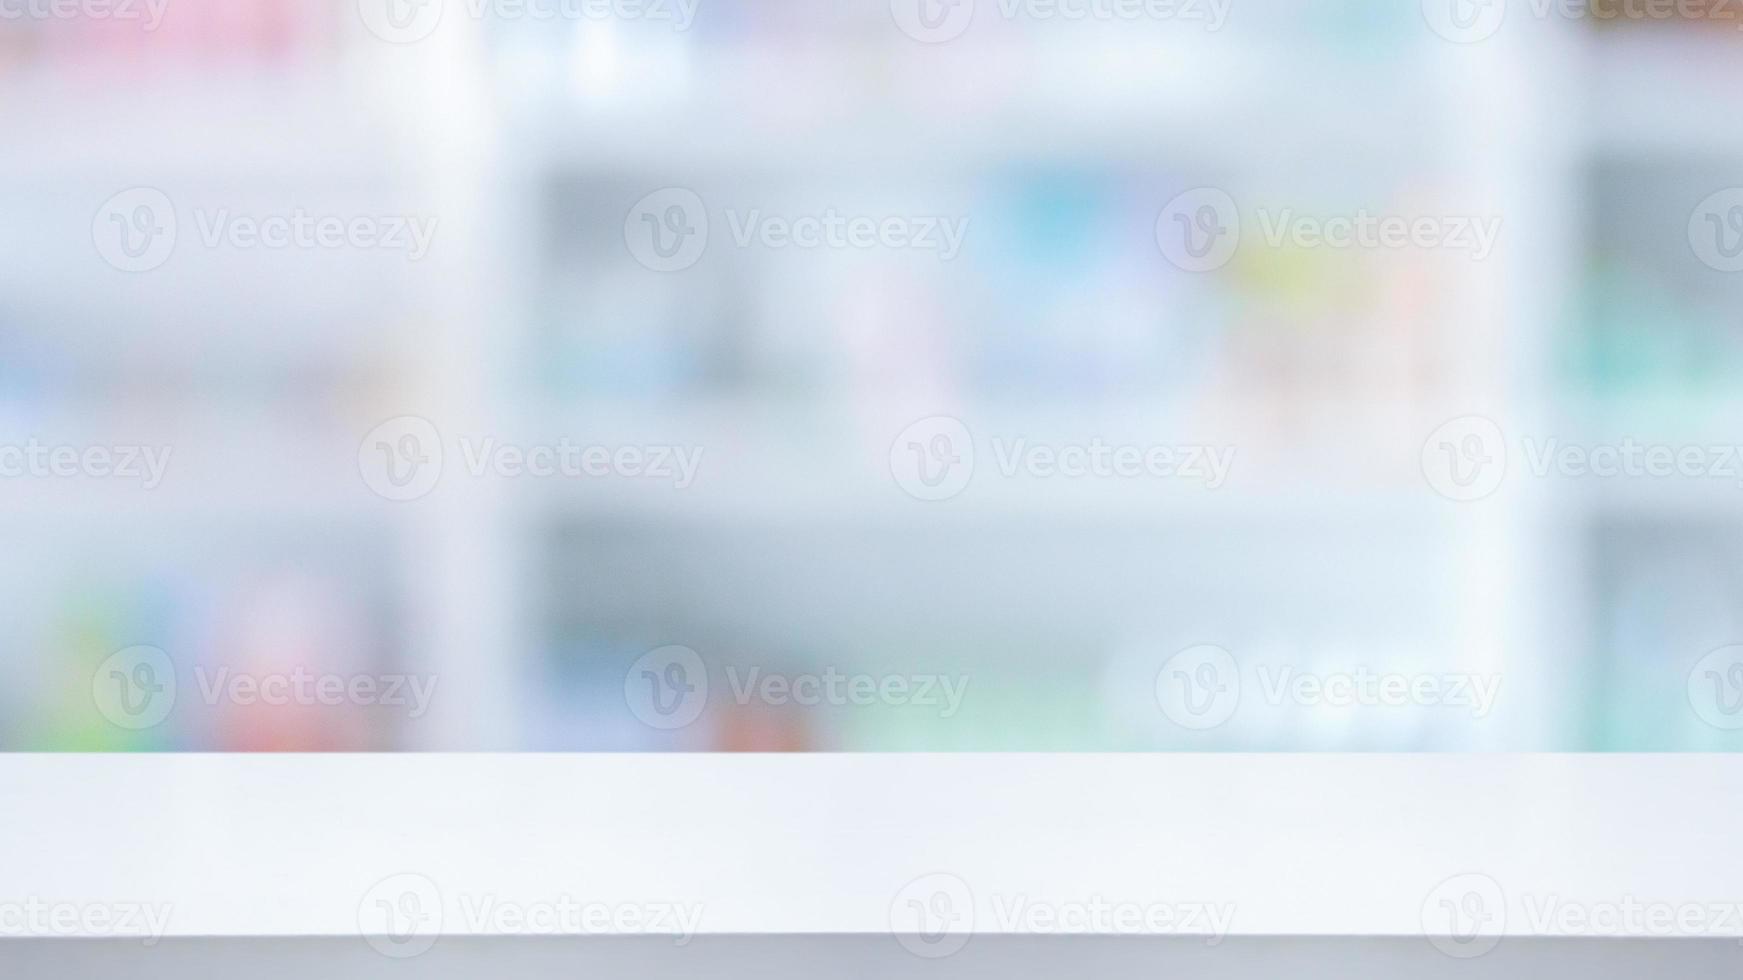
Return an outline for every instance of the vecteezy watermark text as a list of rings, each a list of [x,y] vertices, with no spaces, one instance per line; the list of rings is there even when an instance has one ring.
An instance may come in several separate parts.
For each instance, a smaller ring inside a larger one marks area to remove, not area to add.
[[[993,435],[988,443],[998,476],[1007,480],[1023,479],[1122,480],[1155,479],[1202,485],[1207,490],[1218,490],[1227,482],[1237,453],[1233,446],[1118,443],[1095,436],[1085,441],[1041,441],[1019,436]],[[899,433],[889,449],[889,469],[899,488],[922,501],[947,501],[966,490],[975,476],[978,453],[974,436],[965,423],[951,416],[934,416],[914,422]]]
[[[0,444],[0,479],[70,479],[75,478],[137,480],[145,490],[154,490],[162,483],[174,450],[169,446],[48,444],[33,437],[22,444]]]
[[[419,261],[428,254],[441,219],[414,215],[374,215],[352,216],[313,213],[298,207],[284,214],[254,215],[237,214],[224,207],[215,210],[195,209],[194,214],[202,244],[209,249],[227,245],[235,249],[375,249],[404,252],[411,261]]]
[[[736,705],[859,708],[878,706],[922,708],[937,711],[939,718],[950,719],[960,711],[970,687],[968,675],[887,672],[877,673],[846,671],[832,665],[815,670],[792,673],[732,663],[723,668],[729,696]],[[715,687],[711,684],[708,668],[695,649],[672,644],[649,652],[636,660],[626,673],[624,687],[626,704],[637,718],[655,729],[672,730],[689,726],[701,716]]]
[[[1361,664],[1349,670],[1307,671],[1285,663],[1256,663],[1245,669],[1227,649],[1207,643],[1182,650],[1168,659],[1155,676],[1155,699],[1162,712],[1173,723],[1191,730],[1215,729],[1230,720],[1249,692],[1257,691],[1261,702],[1272,709],[1290,705],[1308,708],[1349,709],[1456,709],[1478,721],[1489,716],[1501,690],[1501,675],[1490,673],[1378,670]]]
[[[155,32],[163,22],[170,0],[0,0],[0,21],[71,21],[128,22],[138,23],[145,32]]]
[[[1219,31],[1226,22],[1233,0],[997,0],[983,7],[974,0],[890,0],[892,18],[900,30],[914,40],[934,45],[957,39],[973,25],[977,8],[985,9],[1004,21],[1057,22],[1069,23],[1092,22],[1125,24],[1175,22],[1200,26],[1207,32]]]
[[[357,0],[359,15],[371,34],[392,44],[412,44],[430,37],[440,26],[449,11],[473,21],[592,22],[612,20],[667,24],[674,32],[687,32],[694,23],[701,0]]]
[[[492,895],[478,896],[463,894],[457,897],[462,920],[469,934],[555,936],[570,935],[663,935],[675,937],[678,947],[687,944],[699,928],[703,913],[701,903],[635,903],[623,904],[580,900],[569,894],[532,902],[507,901]]]
[[[256,705],[274,706],[334,707],[346,705],[407,708],[406,717],[416,720],[426,713],[434,696],[438,680],[435,675],[316,672],[299,666],[286,671],[261,673],[240,671],[227,667],[211,670],[202,665],[193,670],[203,700],[209,705],[227,703],[245,707]]]
[[[321,671],[298,665],[281,671],[257,671],[199,665],[192,670],[200,700],[209,707],[228,704],[244,707],[332,707],[349,706],[403,709],[411,720],[421,718],[428,710],[437,689],[437,676],[395,673]],[[171,715],[185,686],[179,682],[177,665],[163,649],[141,645],[119,650],[100,663],[91,678],[92,699],[100,714],[113,725],[133,732],[162,725]]]
[[[1545,938],[1627,938],[1646,939],[1697,938],[1743,939],[1743,902],[1729,900],[1650,899],[1631,894],[1574,896],[1551,892],[1527,892],[1510,896],[1499,880],[1487,874],[1472,872],[1451,876],[1429,889],[1421,908],[1423,934],[1443,953],[1456,958],[1475,958],[1489,953],[1509,934]]]
[[[432,247],[440,221],[439,217],[404,214],[351,215],[313,212],[300,206],[277,212],[244,214],[222,206],[214,209],[196,208],[191,211],[200,244],[207,249],[228,248],[235,251],[332,250],[359,250],[403,253],[412,262],[422,261]],[[169,262],[182,238],[183,215],[168,195],[157,188],[138,187],[117,193],[100,206],[92,222],[92,240],[100,256],[116,270],[133,273],[151,272]]]
[[[1501,216],[1375,214],[1363,208],[1347,215],[1324,216],[1300,214],[1290,208],[1274,209],[1260,208],[1257,213],[1263,237],[1273,249],[1289,244],[1299,248],[1366,249],[1443,249],[1466,252],[1479,261],[1487,258],[1498,240],[1502,223]]]
[[[1453,419],[1436,428],[1423,443],[1421,459],[1423,475],[1434,491],[1452,500],[1464,502],[1486,498],[1500,489],[1515,461],[1523,463],[1525,472],[1535,478],[1626,480],[1650,479],[1725,480],[1743,488],[1743,445],[1654,443],[1629,436],[1617,440],[1580,442],[1528,435],[1519,439],[1516,451],[1501,426],[1487,417],[1472,415]]]
[[[937,871],[912,880],[895,892],[889,907],[890,930],[902,947],[922,958],[934,959],[953,955],[969,943],[979,923],[988,917],[999,934],[1060,935],[1169,935],[1202,937],[1209,946],[1219,945],[1231,932],[1237,907],[1231,902],[1169,901],[1112,898],[1097,894],[1062,899],[1033,897],[1023,893],[992,893],[984,907],[978,902],[974,889],[959,875]]]
[[[1511,15],[1538,21],[1557,19],[1571,21],[1698,21],[1735,24],[1743,30],[1743,4],[1736,0],[1420,0],[1423,18],[1432,31],[1444,39],[1458,44],[1471,44],[1486,40],[1498,32]]]
[[[1253,213],[1265,244],[1273,250],[1287,245],[1305,249],[1353,250],[1435,250],[1467,254],[1476,262],[1489,258],[1501,235],[1501,216],[1448,213],[1377,212],[1363,207],[1346,213],[1307,214],[1288,207],[1260,207]],[[1235,198],[1219,188],[1205,187],[1184,192],[1171,199],[1158,213],[1154,230],[1156,244],[1165,258],[1176,267],[1189,272],[1210,272],[1224,267],[1235,257],[1243,241],[1243,228],[1251,228]]]
[[[959,254],[969,230],[969,217],[933,214],[881,214],[849,213],[830,207],[812,212],[778,215],[759,208],[725,208],[724,215],[732,244],[741,249],[757,247],[769,250],[903,250],[936,254],[941,261],[951,261]],[[624,239],[629,252],[643,266],[657,272],[677,272],[695,265],[707,250],[713,225],[708,207],[697,193],[685,188],[666,188],[647,195],[631,208],[624,225]]]
[[[697,477],[706,452],[701,446],[655,444],[637,445],[608,445],[577,442],[566,437],[551,443],[514,444],[491,436],[462,436],[457,439],[458,458],[469,478],[532,479],[627,479],[669,483],[676,491],[690,489]],[[358,451],[358,469],[366,485],[379,496],[399,503],[418,499],[432,492],[441,479],[449,455],[440,432],[430,421],[414,416],[402,416],[382,422],[363,438]]]
[[[700,931],[705,906],[697,902],[640,901],[618,902],[582,898],[565,891],[547,896],[511,896],[460,891],[449,895],[429,876],[407,872],[384,878],[369,889],[358,903],[358,930],[372,948],[390,958],[404,959],[418,956],[432,948],[453,921],[458,921],[461,934],[491,936],[670,936],[678,947],[685,945]]]
[[[173,903],[121,902],[84,902],[58,901],[32,896],[17,900],[0,900],[0,937],[31,938],[140,939],[146,947],[154,946],[165,937],[174,908]]]

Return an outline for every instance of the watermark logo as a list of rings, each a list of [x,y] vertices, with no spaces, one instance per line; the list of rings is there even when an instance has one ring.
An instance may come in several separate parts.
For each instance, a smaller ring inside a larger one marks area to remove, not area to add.
[[[1274,250],[1290,245],[1301,249],[1368,250],[1428,249],[1467,253],[1477,262],[1488,258],[1500,238],[1502,217],[1446,213],[1418,214],[1378,212],[1363,208],[1348,213],[1306,214],[1291,208],[1260,208],[1255,212],[1264,243]],[[1222,268],[1235,256],[1242,240],[1242,216],[1237,202],[1224,190],[1206,187],[1188,191],[1171,200],[1157,215],[1154,238],[1166,260],[1188,272],[1209,272]]]
[[[406,959],[419,956],[431,949],[442,934],[445,914],[442,892],[434,881],[422,874],[402,873],[385,878],[371,887],[358,904],[357,919],[359,932],[373,949],[389,958]]]
[[[508,900],[492,895],[460,894],[457,903],[468,934],[526,936],[655,935],[675,937],[674,946],[686,946],[699,929],[704,912],[702,903],[613,903],[580,900],[569,894],[531,901]]]
[[[1455,43],[1470,44],[1485,40],[1498,32],[1505,20],[1507,12],[1506,0],[1421,0],[1422,14],[1429,28],[1442,38]]]
[[[1468,873],[1447,878],[1430,891],[1421,906],[1421,921],[1423,933],[1435,948],[1449,956],[1462,959],[1480,957],[1498,945],[1506,929],[1507,906],[1501,886],[1493,877],[1478,873]]]
[[[1162,208],[1155,222],[1155,240],[1164,257],[1176,267],[1189,272],[1208,272],[1222,268],[1234,257],[1241,239],[1241,220],[1238,207],[1232,197],[1222,189],[1206,187],[1187,191],[1175,197]]]
[[[356,215],[316,214],[302,208],[266,215],[237,214],[226,208],[196,208],[192,213],[200,244],[207,249],[226,247],[235,250],[372,250],[404,252],[410,261],[421,261],[430,251],[440,220],[412,215]],[[92,222],[93,243],[104,260],[121,272],[140,273],[156,270],[169,261],[179,241],[180,221],[175,203],[160,189],[140,187],[118,193],[103,203]]]
[[[634,662],[624,678],[625,703],[636,718],[655,729],[674,730],[689,726],[701,716],[707,704],[709,692],[708,672],[700,655],[693,649],[680,645],[668,645],[648,652]]]
[[[903,430],[892,443],[889,452],[889,467],[893,478],[900,488],[918,500],[932,502],[948,500],[961,494],[972,480],[975,468],[975,450],[972,436],[962,420],[947,416],[934,416],[917,421]]]
[[[972,937],[975,924],[975,903],[973,893],[966,881],[953,874],[940,872],[921,876],[903,886],[892,899],[889,908],[890,930],[902,947],[914,955],[930,960],[951,956],[965,947]]]
[[[741,670],[737,665],[728,665],[725,669],[730,691],[736,704],[743,705],[758,702],[772,706],[831,707],[908,706],[938,709],[940,718],[953,718],[962,706],[970,681],[968,675],[914,674],[889,673],[877,674],[843,671],[832,665],[820,671],[795,674],[768,671],[756,666]]]
[[[137,23],[145,33],[155,32],[161,25],[170,0],[0,0],[0,22],[34,21],[38,22],[59,21]]]
[[[1231,929],[1236,909],[1232,903],[1170,902],[1111,900],[1099,895],[1068,901],[1034,901],[1027,896],[994,894],[991,898],[994,919],[1000,931],[1033,934],[1152,935],[1167,934],[1205,937],[1209,946],[1219,945]]]
[[[831,664],[815,671],[792,673],[730,663],[723,668],[727,694],[737,706],[759,703],[773,707],[840,708],[883,706],[935,708],[943,719],[953,718],[962,707],[971,680],[965,675],[848,672]],[[625,699],[633,715],[652,727],[666,731],[685,727],[699,719],[710,698],[710,681],[705,662],[692,648],[666,645],[635,660],[625,677]]]
[[[0,479],[68,479],[77,478],[131,480],[139,481],[144,490],[152,491],[162,484],[174,449],[168,446],[47,444],[34,437],[23,444],[0,444]]]
[[[1512,457],[1522,461],[1525,474],[1540,480],[1553,478],[1616,480],[1665,479],[1705,480],[1723,479],[1743,489],[1743,445],[1651,443],[1628,437],[1617,440],[1580,443],[1549,437],[1524,436],[1515,450],[1499,425],[1482,416],[1466,416],[1445,423],[1427,437],[1422,448],[1422,471],[1429,485],[1440,495],[1459,502],[1479,500],[1497,492],[1508,474]]]
[[[988,901],[995,931],[1004,934],[1047,935],[1174,935],[1203,937],[1210,946],[1218,945],[1231,931],[1236,910],[1232,903],[1125,900],[1096,894],[1082,897],[1037,899],[1022,893],[993,893]],[[897,892],[889,907],[891,931],[903,947],[918,957],[932,959],[944,958],[961,950],[971,939],[977,924],[977,898],[966,881],[951,873],[932,873],[913,880]]]
[[[243,707],[262,706],[337,707],[347,705],[409,709],[406,716],[413,720],[423,717],[432,701],[439,678],[433,675],[316,672],[299,665],[288,671],[260,674],[223,667],[213,671],[197,665],[194,675],[203,701],[208,705],[227,703]]]
[[[1625,895],[1619,899],[1571,900],[1555,894],[1539,895],[1526,894],[1522,901],[1529,930],[1533,935],[1674,938],[1727,938],[1735,940],[1743,936],[1743,902],[1671,901],[1642,899],[1633,895]]]
[[[1205,644],[1190,647],[1175,654],[1165,663],[1155,678],[1154,692],[1158,704],[1165,715],[1177,725],[1192,730],[1208,730],[1222,725],[1233,715],[1241,699],[1241,675],[1232,654],[1218,646]]]
[[[1570,897],[1555,893],[1523,893],[1512,902],[1500,883],[1487,874],[1469,873],[1447,878],[1429,893],[1422,906],[1422,930],[1437,949],[1454,958],[1477,958],[1493,950],[1507,934],[1562,938],[1721,938],[1735,940],[1743,938],[1743,904],[1734,900],[1713,901],[1661,900],[1632,895]],[[1523,912],[1522,918],[1513,918],[1516,927],[1509,929],[1510,910]]]
[[[92,240],[100,256],[111,266],[123,272],[140,273],[152,271],[164,265],[174,253],[178,237],[178,219],[174,205],[165,193],[155,188],[137,187],[116,194],[102,204],[92,221]]]
[[[1422,471],[1430,486],[1441,495],[1455,501],[1466,502],[1483,499],[1496,492],[1506,476],[1508,461],[1506,437],[1498,424],[1487,418],[1473,415],[1453,419],[1441,425],[1426,439],[1421,452]]]
[[[1230,652],[1216,645],[1196,645],[1173,655],[1155,677],[1155,698],[1166,718],[1183,728],[1199,731],[1217,728],[1228,721],[1242,702],[1243,691],[1256,692],[1267,707],[1280,708],[1289,705],[1315,709],[1394,708],[1452,708],[1468,710],[1474,719],[1485,719],[1494,708],[1501,688],[1501,676],[1491,674],[1384,671],[1362,666],[1342,671],[1305,671],[1287,663],[1260,663],[1252,666],[1250,675]]]
[[[177,680],[174,664],[164,650],[149,646],[133,646],[118,651],[104,660],[92,674],[91,689],[94,703],[103,717],[119,728],[135,731],[150,729],[162,724],[171,714],[177,699]]]
[[[377,37],[392,44],[411,44],[427,39],[438,29],[451,2],[455,13],[474,21],[529,21],[541,23],[618,20],[667,23],[675,32],[685,32],[693,25],[700,0],[358,0],[359,15],[368,29]]]
[[[577,479],[614,477],[668,482],[681,492],[694,484],[705,455],[704,447],[659,444],[606,446],[597,444],[579,444],[565,437],[552,444],[519,445],[500,441],[492,437],[463,437],[457,442],[466,473],[475,480],[490,476],[507,479],[530,478],[558,478]]]
[[[1743,645],[1728,645],[1711,651],[1699,660],[1690,671],[1687,678],[1687,696],[1692,709],[1702,721],[1718,729],[1729,731],[1743,730]]]
[[[934,215],[849,214],[831,207],[813,213],[773,214],[758,208],[726,208],[723,213],[733,246],[742,249],[757,247],[768,250],[907,250],[936,253],[942,261],[951,261],[959,254],[969,229],[969,218]],[[646,196],[633,207],[623,226],[626,246],[639,263],[656,272],[677,272],[698,263],[708,245],[710,224],[708,209],[698,194],[683,188],[668,188]]]
[[[1208,33],[1220,30],[1228,16],[1232,0],[995,0],[993,12],[1004,21],[1133,23],[1141,21],[1200,23]],[[891,0],[891,10],[894,21],[903,33],[917,41],[930,44],[944,43],[960,37],[973,23],[976,7],[975,0]]]
[[[414,416],[402,416],[384,421],[365,436],[358,450],[358,464],[361,477],[370,490],[388,501],[407,502],[422,498],[434,490],[442,475],[444,453],[441,435],[431,421]]]
[[[1027,438],[996,435],[988,440],[997,475],[1004,480],[1108,480],[1159,479],[1201,484],[1208,490],[1218,490],[1227,482],[1237,452],[1233,447],[1116,443],[1097,437],[1084,441],[1035,441]],[[965,491],[974,478],[976,450],[972,432],[960,419],[935,415],[912,424],[899,433],[889,449],[889,470],[897,486],[919,501],[934,502],[952,499]]]
[[[1715,192],[1700,203],[1691,214],[1688,225],[1688,238],[1694,254],[1706,265],[1715,270],[1729,273],[1743,271],[1743,188],[1735,187]]]
[[[419,262],[430,253],[440,222],[440,217],[411,215],[357,215],[317,214],[300,207],[281,213],[262,215],[238,214],[226,208],[193,210],[201,244],[208,249],[227,247],[236,250],[343,250],[403,252],[409,261]]]
[[[409,44],[421,41],[433,34],[443,19],[446,4],[444,0],[358,0],[359,15],[368,30],[378,38],[391,44]]]
[[[466,935],[517,936],[663,935],[675,937],[677,946],[686,945],[700,929],[705,907],[700,903],[648,902],[621,903],[583,900],[567,893],[529,900],[492,894],[457,893],[451,908],[442,889],[427,875],[403,872],[383,879],[367,891],[357,907],[358,930],[372,948],[388,958],[409,959],[422,955],[437,943],[451,919],[450,908],[458,911],[458,931]]]
[[[613,446],[579,443],[565,437],[553,443],[516,444],[488,436],[461,436],[457,441],[458,453],[451,457],[437,428],[426,419],[404,416],[382,423],[365,436],[358,450],[359,470],[365,484],[382,498],[400,503],[419,499],[433,491],[442,476],[446,458],[458,458],[464,474],[471,479],[621,479],[665,482],[680,491],[689,489],[697,479],[705,454],[704,447],[658,444]]]
[[[1429,27],[1443,39],[1460,44],[1471,44],[1486,40],[1499,32],[1510,11],[1537,21],[1658,22],[1678,20],[1694,22],[1729,23],[1740,30],[1738,0],[1422,0],[1422,13]]]
[[[848,215],[829,207],[817,213],[792,216],[769,214],[755,208],[747,210],[727,209],[725,214],[734,244],[741,249],[756,246],[771,250],[868,249],[909,250],[936,253],[941,261],[951,261],[959,254],[969,229],[969,218],[934,215]]]
[[[1306,249],[1333,249],[1396,250],[1410,248],[1468,253],[1476,262],[1488,259],[1500,237],[1503,219],[1498,215],[1420,214],[1376,213],[1364,208],[1348,214],[1322,215],[1301,214],[1290,208],[1258,208],[1257,216],[1267,246],[1278,249],[1287,244]]]
[[[337,707],[347,705],[408,709],[408,718],[422,718],[433,700],[438,678],[430,675],[319,672],[299,665],[285,671],[259,673],[223,667],[213,670],[201,665],[192,670],[200,701],[209,706],[228,704],[244,707]],[[136,645],[111,654],[92,674],[92,695],[99,712],[120,729],[141,730],[156,727],[168,719],[179,701],[178,670],[172,658],[160,648]]]
[[[31,938],[138,939],[147,948],[156,946],[166,935],[174,909],[172,903],[110,902],[86,903],[47,900],[36,895],[20,901],[0,901],[0,938]]]
[[[654,272],[671,273],[690,268],[700,260],[706,249],[709,237],[709,219],[707,209],[699,195],[689,189],[673,187],[658,190],[644,197],[631,208],[624,225],[624,238],[630,253],[641,264]]]
[[[891,0],[891,14],[898,28],[909,37],[922,43],[935,44],[951,41],[961,36],[973,22],[975,10],[975,0]]]
[[[996,0],[999,15],[1006,20],[1062,21],[1071,22],[1091,21],[1121,23],[1144,21],[1173,21],[1202,24],[1206,32],[1216,32],[1225,24],[1232,0]]]

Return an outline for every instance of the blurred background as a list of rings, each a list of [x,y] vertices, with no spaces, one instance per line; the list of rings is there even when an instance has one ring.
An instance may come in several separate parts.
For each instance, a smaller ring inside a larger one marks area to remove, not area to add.
[[[0,747],[15,750],[1669,750],[1743,747],[1743,479],[1721,450],[1743,442],[1743,225],[1740,25],[1722,3],[1655,17],[1546,12],[1529,3],[1038,0],[528,0],[4,0],[0,22]],[[1060,475],[1014,446],[1188,448],[1231,461],[1225,474]],[[1547,446],[1696,448],[1703,472],[1605,475],[1543,460]],[[1427,238],[1335,245],[1286,229],[1361,214],[1427,227]],[[543,476],[518,464],[571,447],[604,453]],[[805,216],[881,229],[796,243]],[[1478,224],[1498,231],[1489,250],[1460,244]],[[1473,483],[1461,467],[1506,460]]]

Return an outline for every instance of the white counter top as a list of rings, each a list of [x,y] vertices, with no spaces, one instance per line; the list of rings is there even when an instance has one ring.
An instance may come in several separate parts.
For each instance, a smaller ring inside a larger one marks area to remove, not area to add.
[[[1743,936],[1743,855],[1736,824],[1743,807],[1743,758],[1718,756],[1194,755],[723,755],[72,756],[0,756],[0,935],[136,935],[116,921],[126,916],[160,936],[336,936],[397,930],[389,916],[407,913],[410,937],[566,932],[867,933],[941,928],[982,934],[1058,932],[1416,936],[1444,932],[1502,935]]]

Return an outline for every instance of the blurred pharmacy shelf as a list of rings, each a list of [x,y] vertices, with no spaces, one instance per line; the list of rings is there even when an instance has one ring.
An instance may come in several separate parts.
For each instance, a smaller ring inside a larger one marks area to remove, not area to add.
[[[287,607],[358,640],[335,669],[433,672],[448,693],[419,724],[365,720],[336,747],[470,749],[810,748],[1333,749],[1737,748],[1736,737],[1692,719],[1678,685],[1700,652],[1730,641],[1724,616],[1690,616],[1631,566],[1688,577],[1652,540],[1714,542],[1705,581],[1743,580],[1734,487],[1516,479],[1482,502],[1444,500],[1422,479],[1423,438],[1446,419],[1483,414],[1514,434],[1735,442],[1738,280],[1692,264],[1685,236],[1690,186],[1733,184],[1742,152],[1726,94],[1737,44],[1726,31],[1518,18],[1486,44],[1444,44],[1411,8],[1249,6],[1221,32],[988,23],[953,44],[921,45],[898,31],[884,2],[705,8],[694,26],[449,19],[426,42],[389,46],[366,33],[352,3],[237,2],[142,42],[74,35],[62,24],[0,23],[0,122],[29,137],[0,152],[0,426],[70,440],[81,425],[177,451],[174,477],[149,495],[113,485],[0,483],[0,502],[37,526],[85,533],[45,570],[26,615],[0,634],[0,663],[47,662],[45,687],[76,691],[102,645],[181,644],[192,660],[223,660],[217,600],[274,609],[277,575],[303,583]],[[1428,713],[1246,715],[1224,730],[1184,731],[1154,710],[1156,666],[1176,650],[1208,641],[1310,670],[1405,669],[1504,674],[1509,698],[1483,723]],[[630,665],[661,644],[691,645],[711,670],[748,664],[969,673],[978,699],[951,720],[894,711],[738,713],[674,735],[643,725],[625,702]],[[149,277],[107,267],[91,246],[91,216],[110,194],[157,186],[183,211],[402,211],[442,221],[429,257],[249,254],[185,243]],[[1232,446],[1238,463],[1223,488],[1000,478],[990,453],[959,498],[932,504],[906,496],[888,467],[901,428],[934,414],[961,418],[976,435]],[[635,261],[621,231],[638,199],[671,185],[694,190],[714,208],[789,214],[824,208],[971,217],[962,252],[951,259],[733,248],[726,226],[692,269],[658,274]],[[1256,219],[1237,259],[1213,274],[1176,270],[1156,249],[1155,216],[1174,195],[1202,185],[1228,188],[1246,211],[1501,214],[1506,234],[1491,257],[1348,254],[1265,242]],[[454,467],[427,499],[393,504],[358,479],[358,442],[380,421],[409,414],[451,436],[700,447],[707,459],[694,485],[470,478]],[[246,718],[199,722],[149,740],[47,725],[16,703],[8,745],[218,748],[251,743]],[[315,726],[282,726],[273,748],[335,747]],[[132,539],[119,571],[104,577],[102,535]],[[1718,585],[1694,594],[1701,613],[1743,597]],[[20,535],[29,555],[53,553],[53,539]],[[67,641],[64,622],[99,624]]]
[[[1567,438],[1709,448],[1738,445],[1736,382],[1743,373],[1737,318],[1740,280],[1707,267],[1692,248],[1688,227],[1700,202],[1711,192],[1736,184],[1743,149],[1724,103],[1743,43],[1733,24],[1694,22],[1589,32],[1583,50],[1585,149],[1581,230],[1585,237],[1585,268],[1573,294],[1574,321],[1559,337]],[[1595,749],[1737,749],[1730,735],[1674,709],[1691,656],[1733,644],[1739,624],[1731,621],[1743,562],[1733,546],[1743,531],[1742,485],[1717,473],[1692,480],[1632,479],[1566,492],[1571,595],[1579,614],[1573,630],[1588,658],[1579,739]]]
[[[1512,643],[1504,598],[1459,582],[1498,560],[1473,551],[1470,525],[1495,525],[1494,513],[1458,515],[1421,486],[1420,442],[1485,374],[1460,367],[1508,325],[1459,326],[1461,298],[1493,292],[1498,274],[1486,266],[1403,262],[1391,267],[1258,248],[1221,276],[1180,275],[1155,258],[1152,218],[1172,195],[1202,183],[1241,189],[1247,204],[1334,208],[1397,192],[1495,126],[1461,107],[1493,66],[1449,54],[1410,23],[1392,27],[1421,47],[1372,60],[1339,57],[1338,42],[1234,30],[1211,39],[1088,36],[1081,46],[1019,34],[932,49],[903,47],[894,32],[831,48],[837,60],[823,73],[808,50],[673,37],[626,49],[619,75],[538,87],[567,126],[534,112],[515,170],[547,179],[548,237],[561,257],[528,292],[544,298],[532,334],[556,429],[708,447],[708,472],[683,493],[598,485],[552,491],[541,537],[546,591],[529,617],[546,625],[550,678],[553,747],[1083,748],[1445,747],[1530,744],[1554,723],[1513,716],[1483,726],[1415,716],[1379,723],[1260,718],[1219,733],[1187,733],[1131,707],[1170,651],[1213,638],[1256,649],[1292,635],[1300,663],[1437,661],[1474,670],[1490,667]],[[843,305],[802,285],[855,265],[715,250],[680,276],[647,276],[608,234],[640,196],[664,184],[692,187],[714,206],[794,211],[825,203],[891,202],[900,175],[924,175],[904,208],[972,214],[980,238],[938,274],[893,262],[885,272],[903,303]],[[666,642],[695,646],[712,672],[767,661],[797,669],[959,669],[986,699],[952,723],[897,717],[721,718],[677,738],[615,725],[625,672],[640,653]],[[1119,432],[1239,447],[1240,481],[1220,490],[1006,480],[981,463],[969,491],[943,505],[917,504],[889,480],[887,444],[906,423],[936,413],[964,419],[975,432],[1061,438]],[[768,80],[797,73],[838,83],[771,99]],[[1446,623],[1432,652],[1378,609],[1419,625]],[[1492,200],[1512,189],[1505,179],[1457,191]],[[1319,85],[1299,100],[1274,97],[1304,75]],[[1386,292],[1401,279],[1449,302]],[[628,281],[639,303],[602,300]],[[1471,616],[1474,592],[1497,611]],[[719,368],[683,360],[718,351]],[[530,90],[558,73],[519,78]]]
[[[0,174],[10,186],[75,178],[116,181],[176,180],[223,184],[252,179],[331,187],[391,179],[414,166],[415,150],[404,137],[405,116],[397,110],[397,95],[376,84],[378,76],[319,67],[285,72],[217,72],[215,77],[176,77],[131,83],[123,87],[54,77],[21,79],[0,95],[0,111],[12,124],[30,128],[34,139],[0,152]]]
[[[1588,119],[1593,156],[1743,157],[1743,133],[1715,111],[1723,91],[1743,81],[1743,67],[1737,63],[1738,41],[1735,33],[1669,28],[1654,30],[1595,31],[1587,40],[1581,57],[1588,104],[1596,109]]]
[[[304,750],[513,745],[479,717],[507,713],[502,685],[473,676],[475,652],[505,648],[493,593],[469,577],[492,574],[489,495],[469,494],[466,518],[394,507],[371,492],[357,471],[361,437],[384,418],[408,412],[463,419],[478,385],[469,338],[489,297],[491,237],[482,233],[477,119],[450,90],[467,84],[463,33],[403,51],[368,36],[354,2],[176,2],[158,30],[124,22],[13,18],[0,25],[0,120],[32,138],[0,151],[4,301],[0,301],[0,423],[21,442],[149,446],[175,454],[162,483],[149,489],[111,479],[4,481],[7,509],[33,521],[8,533],[9,552],[30,558],[33,575],[9,589],[8,608],[25,612],[0,635],[0,663],[24,678],[0,698],[0,736],[10,748]],[[214,670],[263,674],[300,669],[340,675],[433,674],[467,692],[414,719],[381,707],[332,710],[228,706],[185,695],[168,723],[132,732],[99,716],[92,680],[110,653],[142,645],[164,650],[187,691]],[[307,214],[420,216],[443,224],[427,260],[349,250],[245,250],[206,240],[211,217]],[[142,186],[165,196],[181,225],[170,261],[145,275],[108,265],[93,243],[93,219],[111,196]]]

